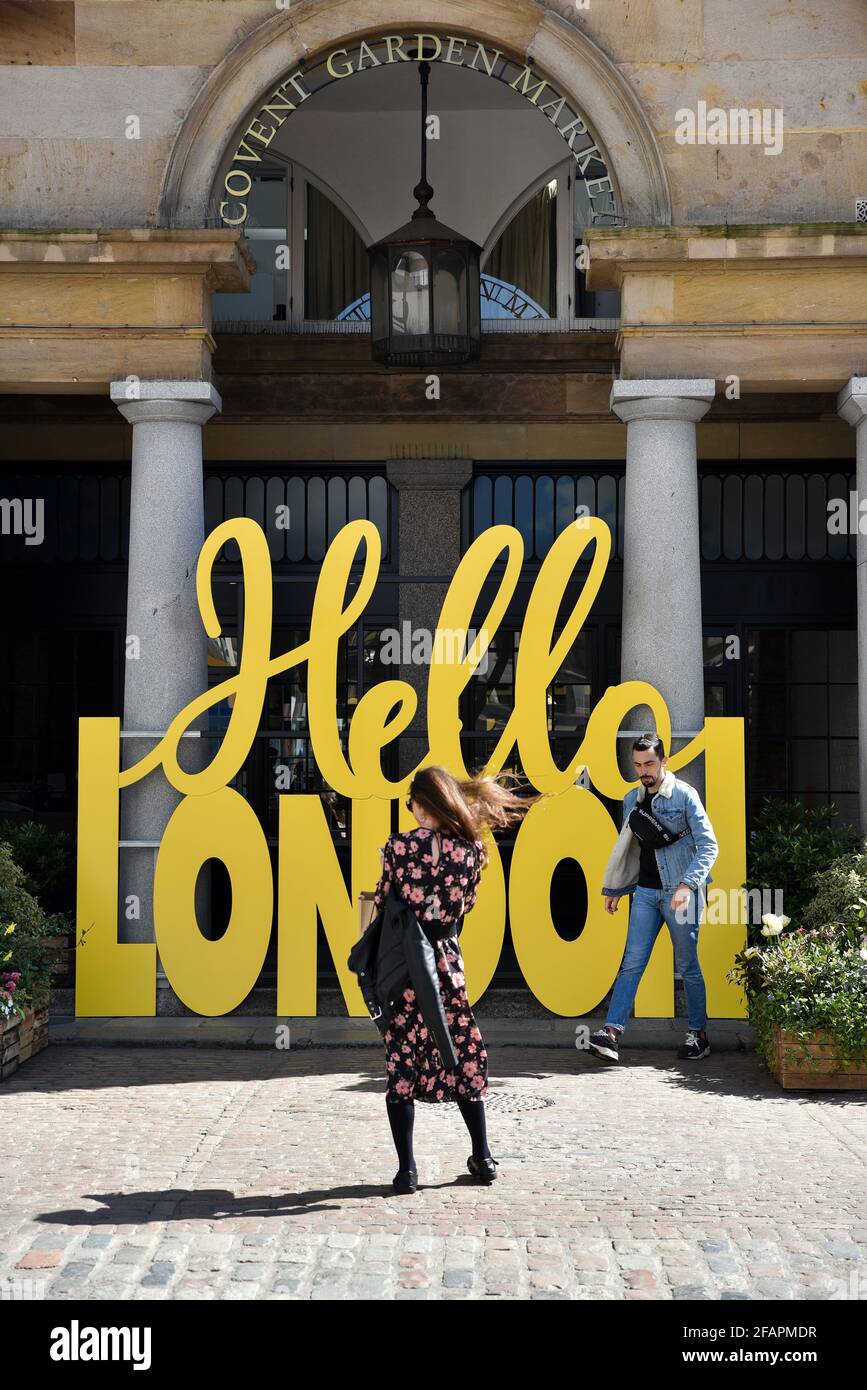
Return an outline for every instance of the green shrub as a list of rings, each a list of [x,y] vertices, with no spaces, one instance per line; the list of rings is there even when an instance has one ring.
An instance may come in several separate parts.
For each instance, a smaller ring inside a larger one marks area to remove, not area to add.
[[[815,892],[813,879],[840,857],[864,845],[855,827],[838,827],[833,823],[834,807],[830,806],[807,809],[801,802],[767,798],[755,821],[747,849],[748,878],[744,886],[749,889],[783,890],[783,912],[799,925],[803,924],[803,912]]]
[[[74,899],[74,881],[71,837],[65,832],[54,830],[44,824],[30,820],[22,822],[5,819],[0,822],[0,839],[10,845],[13,858],[24,874],[22,885],[28,893],[37,898],[46,912],[71,910]]]
[[[729,977],[744,987],[759,1052],[768,1066],[772,1067],[775,1029],[779,1027],[801,1043],[805,1061],[811,1059],[806,1045],[816,1032],[827,1032],[845,1059],[867,1060],[867,852],[841,855],[825,872],[814,875],[815,895],[803,910],[799,922],[766,914],[758,939],[737,956]]]
[[[9,844],[0,840],[0,1017],[9,1017],[13,1011],[23,1017],[27,1009],[43,1007],[50,1000],[53,949],[48,938],[69,931],[70,919],[64,914],[47,915],[36,899],[25,887],[25,874],[15,861]]]
[[[867,899],[867,853],[850,853],[840,857],[822,873],[815,875],[813,884],[814,895],[802,912],[799,924],[808,930],[815,930],[835,923],[844,924],[849,910],[858,906],[860,899]]]

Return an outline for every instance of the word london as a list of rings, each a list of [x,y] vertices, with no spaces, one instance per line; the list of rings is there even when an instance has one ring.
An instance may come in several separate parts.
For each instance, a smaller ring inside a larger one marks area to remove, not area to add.
[[[375,886],[396,800],[400,829],[415,824],[403,804],[412,773],[391,782],[383,771],[382,752],[414,723],[419,698],[409,682],[385,679],[362,694],[349,723],[347,745],[338,726],[338,654],[342,636],[360,621],[377,583],[381,554],[380,534],[370,521],[351,521],[336,534],[324,558],[315,593],[308,641],[272,658],[272,576],[268,543],[261,526],[247,517],[222,522],[204,541],[196,569],[197,602],[208,637],[222,635],[211,589],[213,565],[223,546],[234,540],[239,548],[245,596],[241,666],[227,680],[204,691],[177,714],[164,736],[135,765],[121,770],[119,719],[80,719],[76,1014],[84,1016],[155,1014],[157,953],[174,992],[193,1013],[222,1016],[242,1003],[260,976],[276,922],[278,1016],[311,1016],[316,1014],[317,942],[320,921],[351,1017],[368,1014],[346,959],[357,936],[356,895]],[[507,910],[512,944],[527,986],[550,1012],[571,1017],[589,1014],[611,988],[625,947],[626,913],[606,914],[601,894],[603,871],[619,830],[600,797],[620,802],[629,787],[617,766],[617,733],[634,707],[647,706],[666,748],[672,747],[670,714],[659,692],[643,681],[609,687],[591,713],[581,745],[565,767],[557,766],[550,746],[548,692],[583,627],[604,578],[611,549],[610,528],[594,516],[563,531],[547,553],[529,594],[515,662],[514,702],[484,770],[493,776],[516,757],[541,798],[522,821],[512,852],[508,885],[496,841],[462,939],[471,1003],[487,989],[501,957]],[[443,659],[430,662],[426,689],[428,752],[417,766],[440,765],[465,778],[459,701],[506,615],[522,573],[523,539],[516,528],[499,524],[484,531],[463,555],[446,593],[436,632],[477,634],[467,651],[443,644]],[[707,717],[702,729],[668,761],[674,772],[703,755],[707,804],[720,847],[712,878],[724,910],[698,940],[712,1017],[744,1017],[744,998],[726,975],[744,942],[746,915],[737,896],[745,878],[743,719]],[[249,802],[231,786],[254,745],[269,679],[306,662],[311,752],[325,786],[351,800],[351,886],[347,889],[321,796],[287,793],[278,797],[276,914],[274,873],[268,843]],[[159,843],[153,881],[153,942],[118,941],[120,796],[147,777],[164,777],[181,796]],[[232,885],[231,919],[219,940],[206,940],[196,920],[195,889],[201,867],[213,858],[225,863]],[[587,912],[561,937],[551,917],[549,884],[559,862],[577,860],[587,885]],[[673,965],[670,938],[661,932],[635,1004],[639,1016],[673,1016]],[[232,715],[210,764],[189,772],[177,761],[180,741],[216,703],[227,702]],[[585,550],[592,546],[592,558],[571,611],[564,601]],[[492,594],[488,611],[472,626],[482,595]]]

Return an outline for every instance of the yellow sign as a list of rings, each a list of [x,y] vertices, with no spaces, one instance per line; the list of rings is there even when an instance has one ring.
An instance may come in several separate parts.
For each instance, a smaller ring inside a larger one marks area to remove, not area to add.
[[[277,887],[277,1015],[315,1015],[317,912],[321,919],[350,1016],[368,1013],[346,959],[357,936],[356,895],[376,885],[379,869],[377,849],[389,832],[391,801],[398,799],[402,827],[413,823],[403,804],[412,773],[393,783],[382,772],[381,751],[412,724],[418,697],[407,682],[386,679],[363,694],[350,721],[347,758],[338,731],[337,670],[339,640],[361,618],[379,576],[380,534],[370,521],[352,521],[336,535],[321,566],[307,642],[272,658],[272,576],[268,542],[258,523],[235,517],[218,526],[203,543],[196,578],[199,608],[208,637],[222,635],[211,591],[212,567],[222,547],[234,539],[240,551],[245,595],[245,617],[239,671],[181,709],[159,744],[131,768],[120,770],[120,722],[114,718],[80,719],[76,1014],[83,1016],[155,1014],[157,947],[171,986],[187,1007],[203,1015],[222,1015],[239,1006],[259,977],[269,940]],[[549,744],[547,690],[583,626],[604,577],[611,549],[609,528],[590,516],[562,531],[542,563],[528,603],[516,665],[515,704],[485,771],[497,774],[516,748],[527,777],[545,797],[530,810],[517,835],[507,887],[496,843],[461,939],[471,1003],[488,988],[499,958],[505,927],[506,891],[515,950],[525,979],[539,1001],[554,1013],[573,1017],[591,1011],[611,988],[623,953],[627,913],[605,914],[601,900],[602,874],[619,829],[591,790],[574,785],[584,769],[597,792],[618,800],[628,791],[616,758],[616,732],[633,706],[648,705],[666,749],[671,743],[670,715],[660,693],[642,681],[610,687],[591,714],[583,742],[567,767],[558,769]],[[428,683],[428,753],[418,765],[442,764],[458,777],[467,777],[460,742],[459,697],[483,658],[507,610],[521,573],[524,546],[518,529],[500,524],[485,531],[464,554],[443,603],[437,632],[478,631],[466,654],[436,639]],[[245,762],[257,732],[268,679],[303,663],[307,663],[309,723],[313,755],[326,784],[352,800],[351,891],[346,890],[320,796],[288,794],[280,797],[276,886],[264,833],[248,802],[228,785]],[[746,936],[739,888],[745,878],[743,719],[709,718],[694,740],[668,760],[673,772],[704,753],[707,807],[721,849],[713,870],[715,894],[735,910],[717,912],[698,937],[711,1017],[744,1017],[743,996],[725,976]],[[156,860],[154,891],[155,944],[117,941],[119,800],[121,792],[159,769],[183,797],[165,829]],[[550,876],[565,856],[579,862],[588,885],[588,916],[579,936],[566,942],[555,931],[548,904]],[[232,912],[227,931],[215,942],[202,937],[194,911],[194,888],[202,864],[216,857],[225,863],[232,883]],[[219,749],[206,769],[189,773],[178,764],[179,739],[199,716],[231,695],[231,716]],[[661,933],[635,1004],[638,1015],[673,1016],[671,940]],[[555,640],[554,624],[576,565],[591,544],[593,558],[579,598]],[[481,594],[501,556],[506,561],[486,616],[472,623]],[[351,571],[362,546],[361,573],[347,602]]]

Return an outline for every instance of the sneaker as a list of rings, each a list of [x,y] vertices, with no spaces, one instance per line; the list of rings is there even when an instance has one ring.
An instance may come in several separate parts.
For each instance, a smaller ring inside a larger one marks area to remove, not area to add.
[[[617,1035],[612,1036],[605,1027],[590,1035],[588,1043],[589,1050],[601,1057],[615,1061],[619,1061],[619,1040]]]
[[[469,1172],[475,1177],[481,1178],[484,1182],[489,1184],[497,1178],[497,1171],[498,1161],[492,1157],[478,1159],[471,1155],[466,1162]]]
[[[708,1056],[711,1050],[707,1036],[704,1030],[691,1030],[687,1032],[684,1045],[678,1051],[678,1058],[689,1060],[700,1060]]]
[[[402,1194],[409,1194],[417,1192],[417,1171],[413,1168],[407,1169],[399,1169],[392,1180],[395,1191]]]

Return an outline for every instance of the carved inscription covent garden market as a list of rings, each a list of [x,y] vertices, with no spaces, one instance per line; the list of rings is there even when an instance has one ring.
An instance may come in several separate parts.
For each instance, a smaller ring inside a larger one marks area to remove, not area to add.
[[[251,189],[253,174],[286,118],[314,93],[335,81],[391,64],[417,61],[420,52],[427,61],[459,66],[504,83],[529,102],[560,134],[574,158],[579,176],[584,179],[594,221],[614,211],[614,191],[608,169],[583,116],[529,64],[513,59],[494,46],[463,36],[419,32],[384,36],[335,49],[309,66],[300,66],[275,89],[243,132],[221,184],[225,195],[220,204],[220,217],[227,226],[242,226],[248,217],[247,196]]]

